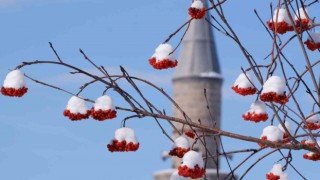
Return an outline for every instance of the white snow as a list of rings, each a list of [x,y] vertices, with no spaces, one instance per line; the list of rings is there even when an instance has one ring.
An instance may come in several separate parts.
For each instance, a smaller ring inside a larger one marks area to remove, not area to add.
[[[210,72],[204,72],[200,73],[200,77],[204,77],[215,78],[223,79],[223,76],[220,74],[212,71]]]
[[[309,13],[307,9],[305,8],[304,10],[302,7],[298,9],[295,13],[295,20],[304,19],[310,19],[308,17]]]
[[[113,110],[116,108],[113,106],[112,99],[110,96],[104,95],[106,96],[102,96],[97,99],[96,100],[94,106],[93,106],[95,111],[100,110]]]
[[[88,110],[84,100],[76,96],[72,96],[68,102],[66,109],[67,109],[72,113],[77,114],[75,113],[85,114],[87,113],[87,109]]]
[[[314,142],[312,139],[307,139],[305,142],[305,144],[317,144],[315,143]],[[317,143],[320,147],[320,141],[317,141]]]
[[[280,179],[278,180],[288,180],[288,174],[282,171],[282,165],[280,164],[275,164],[271,170],[270,172],[274,174],[275,175],[280,176]]]
[[[264,102],[260,101],[255,101],[257,102],[252,103],[250,107],[250,108],[249,112],[248,110],[246,114],[250,112],[251,113],[260,114],[264,114],[268,113],[266,111],[266,104]]]
[[[170,180],[188,180],[188,178],[186,178],[182,176],[181,177],[178,173],[178,171],[176,171],[171,175]]]
[[[125,141],[129,142],[138,143],[137,139],[136,138],[134,130],[130,128],[126,127],[122,127],[122,128],[117,129],[115,133],[115,139],[119,141],[120,142],[125,140]]]
[[[168,60],[175,61],[176,59],[176,57],[174,53],[170,54],[174,49],[171,45],[166,43],[167,44],[161,44],[156,48],[155,53],[151,56],[156,58],[157,62],[161,61],[165,59],[170,59]]]
[[[293,135],[293,131],[291,127],[291,124],[287,121],[284,123],[286,128],[289,132],[292,136]],[[286,132],[281,124],[279,124],[278,127],[283,133],[287,133]]]
[[[204,7],[203,3],[199,0],[197,0],[193,2],[191,6],[192,8],[201,9]]]
[[[23,87],[26,87],[25,78],[24,80],[24,75],[21,71],[17,70],[12,70],[14,71],[9,72],[6,77],[4,81],[3,87],[6,88],[10,88],[19,89]]]
[[[276,76],[272,76],[264,83],[263,87],[262,94],[272,92],[278,93],[276,94],[281,95],[285,92],[285,83],[280,77]]]
[[[274,10],[273,20],[270,20],[271,23],[273,21],[274,23],[279,22],[285,22],[290,25],[292,25],[291,21],[290,20],[289,16],[286,10],[287,9],[280,8],[278,12],[278,9]],[[277,16],[277,12],[278,14],[278,19]]]
[[[283,132],[276,126],[267,126],[267,127],[263,129],[263,133],[262,133],[261,137],[266,136],[268,141],[278,142],[283,140]]]
[[[187,138],[183,135],[179,136],[179,137],[175,139],[174,144],[174,148],[178,147],[186,149],[190,148],[190,144]]]
[[[252,88],[255,87],[251,84],[254,83],[253,78],[250,74],[246,73],[247,74],[241,73],[237,78],[235,81],[234,86],[238,86],[238,88]]]
[[[314,32],[310,33],[310,35],[312,37],[308,37],[309,40],[312,40],[316,43],[320,43],[320,32]]]
[[[307,156],[309,156],[310,157],[314,155],[316,153],[312,152],[308,152],[307,154],[306,152]]]
[[[316,114],[313,115],[306,119],[308,120],[305,121],[314,123],[316,124],[319,124],[320,123],[320,119],[318,115]]]
[[[197,165],[201,168],[203,168],[204,163],[203,161],[202,154],[195,151],[192,151],[192,150],[188,152],[183,156],[182,165],[182,166],[185,165],[189,168],[192,169]]]

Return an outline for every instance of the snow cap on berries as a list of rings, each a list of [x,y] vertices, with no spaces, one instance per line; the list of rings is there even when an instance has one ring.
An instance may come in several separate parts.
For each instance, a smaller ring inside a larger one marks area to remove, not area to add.
[[[271,170],[270,173],[274,174],[275,175],[280,177],[280,179],[278,180],[288,180],[288,174],[282,171],[282,165],[280,164],[275,164]]]
[[[291,124],[287,121],[284,123],[286,128],[291,135],[293,135],[293,131],[291,127]],[[282,125],[280,124],[279,123],[278,127],[283,133],[287,133],[286,132]]]
[[[310,32],[310,37],[308,37],[308,40],[312,41],[313,39],[314,43],[320,43],[320,32],[312,32],[311,34]]]
[[[176,59],[176,57],[174,53],[170,54],[170,53],[174,51],[174,49],[170,44],[166,43],[165,44],[161,44],[156,48],[155,53],[151,56],[157,59],[155,60],[158,62],[163,60],[166,59],[173,61],[177,60]]]
[[[305,44],[306,44],[308,49],[312,51],[316,51],[315,50],[320,48],[320,32],[312,32],[308,38],[304,43]]]
[[[117,129],[115,133],[115,140],[116,140],[120,142],[124,141],[129,142],[131,142],[135,144],[139,142],[137,141],[134,130],[130,128],[126,127],[122,127],[122,128]]]
[[[312,139],[308,138],[309,139],[303,140],[302,139],[301,143],[309,146],[315,146],[316,144]],[[317,143],[319,144],[320,142],[318,141]]]
[[[71,113],[76,114],[78,113],[83,114],[87,114],[87,112],[88,110],[84,100],[76,96],[72,96],[68,102],[66,109],[70,111]]]
[[[264,102],[260,101],[255,101],[257,102],[252,103],[250,107],[250,110],[247,112],[258,114],[265,114],[267,113],[266,109],[267,111],[266,104]]]
[[[187,138],[183,135],[180,136],[174,140],[174,148],[178,147],[186,149],[190,148],[190,144]]]
[[[309,19],[308,16],[309,18],[308,14],[309,15],[308,11],[305,7],[305,9],[301,7],[301,8],[298,9],[295,13],[295,20]]]
[[[240,88],[254,88],[253,84],[251,84],[255,81],[253,81],[253,77],[250,74],[246,73],[247,74],[241,73],[237,78],[235,81],[234,86],[238,86]]]
[[[183,157],[182,163],[183,162],[181,166],[186,165],[187,167],[192,169],[193,168],[197,165],[201,168],[203,168],[204,164],[202,156],[202,154],[198,152],[194,151],[190,150],[192,151],[187,152]]]
[[[3,87],[6,88],[10,88],[19,89],[25,87],[26,87],[26,85],[24,75],[20,70],[14,70],[10,72],[9,72],[6,77],[4,81]]]
[[[261,136],[262,138],[263,136],[267,137],[268,142],[269,141],[278,142],[283,140],[283,132],[276,126],[267,126],[267,127],[263,129],[263,132]]]
[[[186,178],[182,176],[181,177],[178,173],[178,171],[176,171],[171,175],[170,180],[188,180],[188,178]]]
[[[278,9],[276,9],[274,10],[273,19],[269,21],[273,22],[272,21],[275,23],[278,22],[285,22],[290,25],[292,24],[290,20],[289,14],[288,14],[286,9],[282,8]],[[278,14],[278,18],[277,16]]]
[[[266,111],[266,106],[264,102],[260,101],[255,101],[257,102],[252,103],[250,107],[249,111],[248,111],[244,114],[241,116],[245,119],[243,120],[248,120],[253,121],[257,123],[262,121],[266,121],[268,119],[268,115]]]
[[[309,114],[309,116],[306,120],[307,123],[304,125],[304,129],[305,128],[312,130],[316,130],[320,128],[320,119],[318,115],[317,114],[313,114],[313,115],[310,116]]]
[[[257,90],[256,89],[253,84],[254,83],[253,79],[251,75],[247,73],[241,73],[237,78],[235,81],[234,86],[232,88],[235,92],[244,96],[248,95],[252,95],[255,94]]]
[[[316,114],[314,114],[305,120],[308,122],[315,123],[316,124],[320,124],[320,119],[318,115]]]
[[[97,99],[96,100],[94,106],[93,105],[95,111],[100,110],[113,110],[116,108],[113,106],[113,102],[111,97],[106,95],[102,96]]]
[[[191,7],[193,8],[200,9],[204,8],[204,6],[201,0],[196,0],[192,3]]]
[[[263,95],[263,93],[274,92],[279,95],[283,94],[285,91],[285,83],[280,77],[276,76],[272,76],[264,83],[262,93]]]

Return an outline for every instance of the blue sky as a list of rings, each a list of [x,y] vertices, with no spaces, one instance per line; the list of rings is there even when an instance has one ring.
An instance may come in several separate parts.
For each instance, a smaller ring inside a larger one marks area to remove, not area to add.
[[[163,0],[153,1],[147,0],[125,1],[78,0],[0,0],[0,20],[1,24],[0,43],[0,76],[3,80],[7,72],[21,62],[39,59],[44,60],[56,60],[48,45],[49,41],[53,42],[62,59],[66,62],[77,65],[92,72],[92,67],[84,60],[77,49],[82,48],[93,61],[104,66],[112,73],[117,73],[120,65],[126,68],[129,73],[141,77],[145,77],[171,93],[171,77],[174,70],[156,71],[151,68],[147,61],[158,45],[162,42],[186,20],[189,1],[173,0]],[[129,120],[127,125],[135,129],[142,147],[135,153],[109,153],[105,146],[113,138],[114,130],[120,126],[120,122],[127,114],[120,114],[116,120],[105,122],[98,122],[91,120],[72,122],[61,115],[70,96],[28,81],[29,91],[25,97],[19,99],[0,96],[0,170],[0,179],[54,180],[59,179],[98,180],[102,179],[125,180],[145,180],[152,179],[152,175],[155,171],[170,168],[170,160],[163,162],[160,157],[161,151],[170,149],[171,143],[164,137],[154,121],[150,118]],[[241,72],[240,67],[249,67],[238,47],[230,40],[216,31],[215,35],[221,67],[224,76],[222,118],[222,129],[251,136],[259,137],[262,130],[268,123],[255,124],[243,121],[240,115],[247,110],[254,97],[246,98],[235,95],[230,89],[236,76]],[[238,1],[229,1],[225,6],[225,14],[245,45],[256,59],[261,63],[271,49],[271,40],[253,13],[255,7],[265,21],[270,18],[269,2],[246,1],[245,5]],[[76,92],[83,81],[89,80],[81,76],[70,76],[67,69],[54,66],[34,66],[22,70],[29,75]],[[319,170],[315,163],[303,160],[301,156],[303,151],[293,153],[297,156],[293,161],[308,179],[316,179]],[[247,175],[247,179],[256,179],[258,174],[262,180],[280,155],[272,155]],[[287,55],[300,71],[304,69],[305,64],[301,52],[296,50],[299,47],[293,44],[284,49]],[[141,86],[145,94],[159,107],[171,112],[171,103],[146,86]],[[227,150],[256,147],[256,144],[242,143],[226,138],[224,142]],[[103,87],[97,86],[85,91],[83,95],[94,99],[100,95]],[[310,112],[311,102],[303,93],[302,88],[300,101],[306,114]],[[110,92],[118,106],[125,106],[124,101],[114,93]],[[240,155],[235,157],[231,162],[232,168],[245,157]],[[293,171],[289,168],[290,179],[299,179]],[[319,54],[310,52],[311,61],[315,61]],[[181,37],[177,36],[169,42],[176,45]],[[227,170],[226,162],[222,162],[222,169]],[[170,126],[163,122],[167,130],[171,132]],[[242,167],[237,173],[241,175],[245,171]],[[309,14],[317,15],[314,7]],[[122,86],[133,92],[127,84]],[[245,165],[250,165],[251,161]]]

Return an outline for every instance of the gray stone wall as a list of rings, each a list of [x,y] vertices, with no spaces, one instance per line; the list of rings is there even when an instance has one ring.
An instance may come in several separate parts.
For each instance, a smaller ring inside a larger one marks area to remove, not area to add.
[[[221,91],[222,79],[216,78],[210,78],[200,77],[190,78],[178,79],[174,80],[173,85],[174,94],[173,95],[174,99],[178,104],[192,120],[194,122],[198,123],[199,118],[201,120],[201,124],[212,126],[216,123],[216,127],[220,127],[221,101]],[[206,147],[213,156],[216,152],[216,143],[213,136],[208,137],[204,137],[206,138],[201,140],[206,143]],[[201,142],[199,140],[195,146],[195,149],[204,153],[206,152],[205,148]],[[183,114],[176,108],[174,106],[173,111],[173,116],[175,117],[184,118]],[[181,159],[177,158],[173,158],[173,168],[177,168],[181,163]],[[207,164],[207,168],[216,168],[216,165],[213,160],[209,158]],[[204,94],[204,88],[206,89],[211,115],[207,107],[206,100]],[[176,127],[181,130],[183,125],[179,123],[175,123]],[[175,138],[180,135],[176,132],[173,133],[173,138]],[[188,131],[188,126],[184,126],[184,131]],[[207,132],[196,131],[200,134],[206,133]]]

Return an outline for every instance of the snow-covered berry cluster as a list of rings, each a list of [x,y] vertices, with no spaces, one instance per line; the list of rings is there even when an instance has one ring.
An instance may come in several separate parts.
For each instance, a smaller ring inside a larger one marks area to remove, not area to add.
[[[268,80],[264,83],[263,88],[259,99],[265,102],[273,102],[277,103],[284,104],[288,102],[288,98],[286,95],[285,86],[286,88],[285,83],[280,77],[276,76],[272,76],[267,79]]]
[[[273,126],[272,125],[265,127],[263,130],[263,132],[260,138],[263,140],[265,140],[275,142],[281,142],[283,139],[283,134],[284,134],[282,130],[281,132],[281,129],[276,126]],[[263,144],[259,144],[260,147],[264,147],[265,145]]]
[[[188,10],[188,14],[189,14],[191,18],[198,19],[202,19],[204,18],[206,13],[206,9],[205,9],[203,4],[201,0],[195,0],[192,4],[190,8]]]
[[[280,164],[275,164],[271,170],[267,175],[266,173],[266,179],[269,180],[288,180],[288,174],[283,171],[282,169],[282,165]]]
[[[152,67],[159,70],[163,69],[172,68],[176,66],[177,66],[178,62],[174,53],[173,54],[174,48],[169,44],[161,44],[156,48],[155,52],[149,60],[150,65],[154,66]]]
[[[182,164],[179,166],[178,170],[178,174],[181,176],[194,179],[203,177],[203,176],[205,173],[204,164],[203,159],[201,153],[192,150],[188,152],[183,156]]]
[[[307,152],[309,153],[305,153],[303,156],[304,159],[315,161],[319,161],[320,159],[320,154],[313,152]],[[316,145],[320,146],[320,141],[314,142],[313,140],[309,139],[305,140],[302,140],[301,143],[306,145],[309,146],[315,147]]]
[[[182,158],[185,154],[186,153],[190,150],[190,144],[188,139],[183,135],[180,136],[174,140],[173,148],[170,150],[169,155],[172,156],[176,156],[180,158]]]
[[[309,14],[307,9],[302,7],[298,9],[295,13],[295,25],[299,33],[300,32],[301,32],[305,30],[309,30],[311,29],[312,21],[309,17]]]
[[[290,123],[286,121],[284,124],[289,133],[288,135],[287,132],[280,123],[278,126],[274,126],[272,125],[268,126],[263,129],[263,132],[260,138],[263,140],[266,140],[274,142],[278,142],[284,144],[285,144],[291,141],[291,139],[289,139],[289,134],[291,135],[293,134]],[[264,147],[266,145],[262,144],[259,144],[260,147]]]
[[[18,97],[22,97],[26,92],[27,94],[28,89],[26,86],[24,75],[20,70],[14,70],[10,72],[9,72],[6,77],[4,81],[3,85],[1,89],[1,93],[5,96]]]
[[[273,18],[269,21],[268,20],[267,24],[270,30],[275,31],[280,34],[283,34],[289,31],[293,31],[294,30],[293,25],[291,22],[289,15],[287,12],[287,10],[283,8],[278,9],[274,10]]]
[[[257,102],[252,103],[250,107],[250,110],[248,111],[244,114],[242,116],[244,120],[252,121],[258,123],[256,122],[266,121],[268,119],[268,115],[266,110],[266,106],[264,102],[259,101],[255,101]]]
[[[309,50],[314,51],[318,49],[320,49],[320,32],[312,32],[310,33],[310,37],[308,37],[308,39],[304,42]]]
[[[303,127],[310,130],[316,130],[320,128],[320,119],[318,115],[317,114],[313,114],[308,116],[310,117],[306,119],[306,123]]]
[[[135,133],[133,129],[127,127],[123,127],[116,130],[114,138],[111,142],[111,143],[107,145],[108,150],[111,152],[125,152],[134,151],[138,150],[139,146],[139,142],[137,141]]]
[[[91,110],[91,117],[96,120],[101,121],[109,119],[111,119],[115,118],[117,113],[113,104],[111,97],[106,95],[101,97],[100,97],[96,100],[94,105],[93,106]]]
[[[253,83],[253,79],[251,75],[247,73],[246,74],[242,73],[237,77],[237,78],[232,88],[235,92],[239,94],[244,96],[248,95],[252,95],[256,93],[257,92],[256,88],[255,88]]]
[[[75,121],[81,120],[84,119],[88,119],[90,115],[90,112],[87,107],[84,100],[76,96],[72,96],[74,97],[71,97],[67,104],[66,108],[63,113],[65,115],[63,116],[69,117],[70,120]]]

